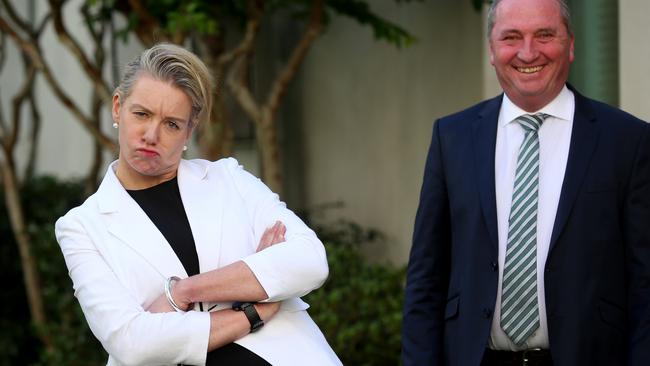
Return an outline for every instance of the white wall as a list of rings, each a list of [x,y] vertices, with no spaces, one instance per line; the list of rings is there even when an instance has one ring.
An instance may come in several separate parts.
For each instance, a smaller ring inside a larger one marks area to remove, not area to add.
[[[620,48],[620,100],[621,108],[646,121],[650,121],[650,73],[648,72],[650,65],[650,1],[644,0],[619,0]]]
[[[405,262],[410,248],[413,223],[418,201],[424,165],[434,119],[467,107],[483,98],[482,69],[482,16],[472,9],[469,1],[451,0],[419,3],[413,2],[400,5],[391,0],[371,1],[373,9],[406,28],[418,38],[417,44],[402,50],[373,40],[371,31],[343,18],[334,20],[331,29],[314,46],[303,69],[300,84],[304,130],[307,208],[341,200],[346,207],[328,212],[329,221],[340,217],[353,220],[365,226],[376,228],[387,234],[388,240],[379,247],[369,248],[368,253],[376,258],[387,259],[400,263]]]

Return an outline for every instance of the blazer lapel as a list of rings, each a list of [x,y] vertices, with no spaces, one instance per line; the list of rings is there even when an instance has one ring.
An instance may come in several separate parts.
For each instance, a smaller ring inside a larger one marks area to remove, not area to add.
[[[495,156],[496,136],[498,120],[498,115],[502,99],[502,95],[487,102],[485,106],[479,113],[478,117],[474,122],[473,135],[475,151],[475,164],[478,177],[478,184],[481,206],[486,226],[488,230],[491,241],[496,250],[498,247],[498,227],[496,211],[495,172]]]
[[[553,249],[567,221],[576,198],[578,194],[591,159],[597,145],[600,129],[595,118],[589,106],[589,101],[572,88],[570,88],[573,92],[575,96],[575,109],[570,146],[566,169],[551,239],[549,251]]]
[[[205,272],[219,267],[220,251],[222,236],[223,195],[221,191],[219,181],[207,179],[207,166],[199,165],[186,160],[182,160],[178,172],[178,180],[181,197],[192,231],[199,260],[200,271]]]
[[[175,276],[187,277],[187,273],[168,242],[141,208],[129,195],[118,180],[113,170],[114,162],[109,168],[97,192],[99,209],[106,219],[108,231],[114,236],[137,253],[164,277]]]

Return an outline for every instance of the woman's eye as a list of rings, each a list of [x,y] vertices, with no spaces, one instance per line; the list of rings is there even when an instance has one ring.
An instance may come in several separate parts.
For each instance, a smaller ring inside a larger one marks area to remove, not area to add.
[[[143,118],[147,116],[148,115],[144,112],[138,111],[136,111],[132,113],[134,114],[134,115],[139,118]]]
[[[176,122],[172,121],[167,121],[167,124],[170,128],[175,129],[180,129],[179,125]]]

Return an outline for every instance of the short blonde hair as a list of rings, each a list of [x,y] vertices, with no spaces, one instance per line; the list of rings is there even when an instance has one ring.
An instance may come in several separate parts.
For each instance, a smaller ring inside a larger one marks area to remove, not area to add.
[[[209,120],[212,103],[212,78],[206,65],[193,53],[177,45],[166,43],[159,43],[144,51],[125,66],[123,75],[115,91],[118,95],[121,103],[129,96],[135,83],[141,74],[146,74],[158,80],[168,82],[185,92],[191,100],[192,110],[189,123],[191,127],[199,123]]]

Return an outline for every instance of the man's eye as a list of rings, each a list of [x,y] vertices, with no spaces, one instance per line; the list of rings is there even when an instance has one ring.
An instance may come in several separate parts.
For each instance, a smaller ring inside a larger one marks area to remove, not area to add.
[[[538,39],[539,38],[543,40],[547,40],[552,38],[553,36],[553,34],[551,33],[542,33],[538,35]]]

